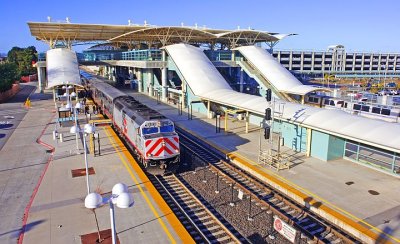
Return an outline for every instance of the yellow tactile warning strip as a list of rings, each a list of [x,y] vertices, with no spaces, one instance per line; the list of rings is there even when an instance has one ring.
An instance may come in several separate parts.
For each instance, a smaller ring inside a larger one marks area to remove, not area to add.
[[[258,165],[251,160],[237,153],[230,153],[216,144],[208,141],[205,141],[194,132],[182,127],[181,128],[219,150],[228,156],[231,160],[243,165],[244,166],[261,175],[280,187],[304,200],[313,197],[309,203],[311,205],[316,204],[318,200],[322,201],[325,205],[322,205],[318,208],[339,220],[373,240],[381,239],[379,243],[390,243],[393,241],[400,244],[400,239],[397,238],[387,233],[363,220],[340,208],[319,196],[314,194],[311,192],[280,176],[265,168]]]
[[[178,243],[171,234],[161,217],[164,217],[166,218],[172,227],[179,236],[182,243],[195,243],[194,241],[182,224],[178,219],[153,185],[128,151],[129,150],[118,150],[119,147],[125,149],[125,147],[114,131],[109,127],[104,127],[107,137],[117,153],[121,161],[124,165],[130,174],[135,183],[138,187],[141,193],[144,198],[163,229],[172,243]],[[148,191],[154,200],[157,204],[163,215],[161,216],[154,207],[152,203],[144,191],[141,185],[143,185]],[[143,184],[139,184],[139,182],[135,175],[133,174],[132,169],[136,172]]]

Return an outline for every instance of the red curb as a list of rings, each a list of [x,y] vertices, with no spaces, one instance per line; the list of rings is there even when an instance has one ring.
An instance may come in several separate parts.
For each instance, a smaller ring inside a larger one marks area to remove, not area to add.
[[[48,127],[50,123],[53,119],[55,115],[55,113],[50,119],[43,130],[42,131],[40,135],[37,139],[36,142],[41,145],[50,149],[51,150],[51,154],[48,160],[42,173],[39,178],[38,182],[35,188],[34,189],[29,201],[24,211],[23,220],[21,231],[18,238],[18,244],[22,244],[24,236],[24,234],[26,230],[26,226],[28,218],[29,212],[35,197],[41,184],[45,174],[51,161],[52,161],[55,149],[54,147],[42,141],[41,142],[41,138]]]

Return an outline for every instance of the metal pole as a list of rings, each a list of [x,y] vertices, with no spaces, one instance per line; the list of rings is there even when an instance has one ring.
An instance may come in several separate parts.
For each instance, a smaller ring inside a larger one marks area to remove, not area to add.
[[[116,244],[116,234],[115,223],[114,206],[112,202],[112,199],[109,200],[110,210],[110,220],[111,224],[112,240],[112,244]]]
[[[98,132],[97,134],[98,142],[98,154],[100,157],[101,153],[100,140],[100,136]]]
[[[220,115],[216,116],[218,117],[218,131],[220,134],[221,130],[221,116]]]
[[[218,126],[217,115],[215,115],[215,129],[216,131],[214,132],[218,133]]]
[[[96,156],[96,149],[95,142],[96,142],[94,134],[91,134],[92,141],[93,145],[93,155]]]
[[[87,191],[89,195],[90,193],[89,176],[88,164],[87,155],[87,153],[86,142],[85,133],[83,138],[84,146],[84,155],[85,163],[86,175],[86,179]]]
[[[79,149],[78,133],[79,133],[78,130],[77,114],[77,112],[76,114],[77,110],[75,107],[75,124],[77,131],[77,133],[75,133],[76,135],[76,146],[77,154],[80,154]]]
[[[192,120],[192,102],[190,105],[190,120]]]
[[[249,198],[249,208],[248,217],[248,221],[252,221],[254,219],[251,217],[252,203],[252,195],[250,195]]]
[[[219,173],[217,170],[217,175],[216,186],[217,188],[215,192],[217,195],[219,192]]]
[[[229,205],[233,207],[235,205],[234,202],[234,183],[232,183],[231,186],[231,200],[229,204]]]
[[[206,174],[206,167],[204,167],[203,172],[204,180],[203,178],[203,183],[207,183]]]

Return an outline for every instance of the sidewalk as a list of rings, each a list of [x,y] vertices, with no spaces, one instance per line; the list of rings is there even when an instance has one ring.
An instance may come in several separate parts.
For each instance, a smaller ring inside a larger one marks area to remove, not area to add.
[[[0,217],[2,221],[0,221],[0,243],[16,243],[20,230],[25,209],[30,199],[32,193],[45,166],[49,156],[44,147],[36,143],[36,139],[40,136],[41,132],[53,115],[51,106],[50,108],[46,101],[37,100],[45,97],[44,94],[35,93],[33,96],[35,100],[32,107],[24,117],[17,117],[14,119],[20,119],[19,124],[6,143],[0,151]]]
[[[73,178],[72,169],[82,173],[84,167],[83,138],[81,134],[78,143],[81,154],[77,154],[75,136],[69,133],[70,126],[59,127],[58,132],[63,134],[64,142],[53,141],[53,131],[55,127],[54,119],[55,114],[53,101],[50,93],[44,94],[36,93],[31,96],[32,106],[0,152],[0,188],[1,192],[0,205],[0,243],[81,243],[82,236],[93,233],[92,244],[98,239],[96,218],[100,232],[110,230],[110,220],[108,204],[93,211],[85,208],[84,201],[87,194],[85,175]],[[193,242],[186,230],[160,196],[111,128],[107,127],[98,127],[96,131],[100,134],[101,155],[95,157],[92,153],[88,155],[89,167],[93,167],[95,173],[89,176],[91,192],[95,191],[105,196],[109,195],[113,186],[119,182],[127,184],[135,202],[133,207],[126,209],[115,208],[115,214],[117,235],[121,243],[130,243],[134,242],[147,243],[189,243]],[[110,232],[101,234],[105,239],[104,243],[111,243]],[[81,127],[87,122],[80,114],[80,123]]]

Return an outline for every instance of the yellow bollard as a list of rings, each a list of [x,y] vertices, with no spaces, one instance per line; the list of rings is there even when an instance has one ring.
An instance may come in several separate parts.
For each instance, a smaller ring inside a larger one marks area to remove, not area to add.
[[[31,102],[29,98],[29,96],[24,103],[24,105],[26,108],[30,108],[31,106]]]
[[[90,155],[93,151],[94,154],[93,141],[93,136],[95,135],[91,134],[90,133],[89,139],[90,143],[89,141],[90,147],[89,145],[90,149]]]

